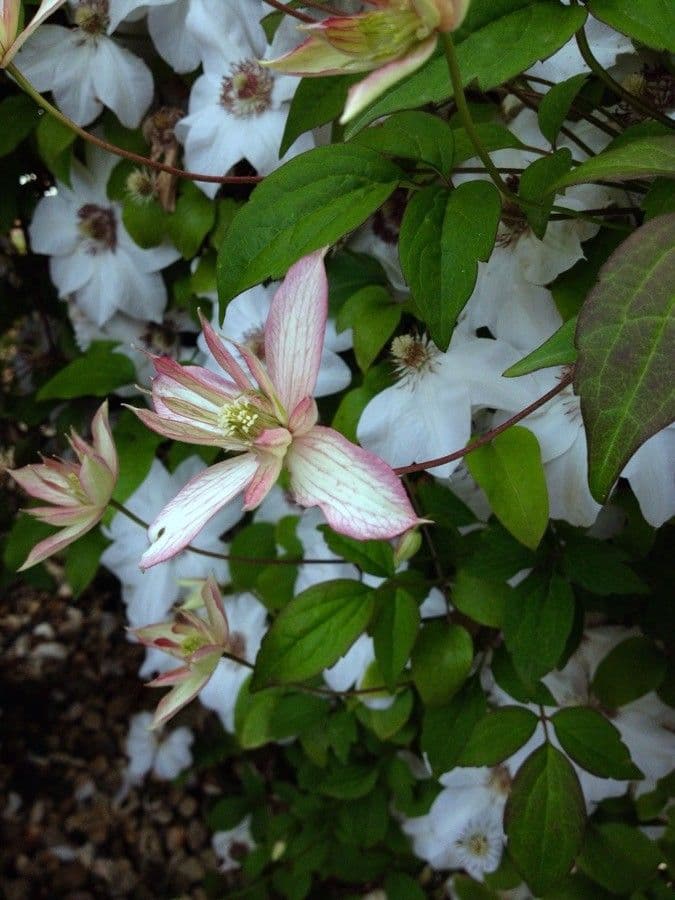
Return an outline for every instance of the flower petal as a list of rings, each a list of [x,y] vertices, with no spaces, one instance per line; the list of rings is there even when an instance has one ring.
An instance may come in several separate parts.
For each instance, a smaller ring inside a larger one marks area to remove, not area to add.
[[[230,376],[240,389],[244,392],[252,391],[254,387],[239,364],[234,357],[227,349],[209,322],[199,310],[199,315],[204,337],[211,353],[216,361]]]
[[[386,64],[377,69],[361,81],[350,88],[344,110],[340,119],[340,124],[344,124],[351,120],[367,106],[373,100],[379,96],[389,87],[421,67],[432,54],[436,46],[438,36],[434,34],[414,47],[411,51],[402,57]]]
[[[254,476],[259,464],[257,458],[252,453],[246,453],[207,468],[191,479],[165,507],[147,530],[152,544],[140,560],[140,569],[147,569],[174,556],[188,545],[210,519],[227,503],[248,486]]]
[[[92,421],[92,428],[93,446],[95,451],[105,462],[116,480],[118,473],[118,461],[116,449],[108,418],[108,401],[106,400],[98,409]]]
[[[195,697],[213,674],[221,654],[214,653],[212,657],[203,660],[197,665],[188,670],[188,675],[175,683],[171,691],[163,697],[157,706],[151,727],[155,729],[164,724]],[[162,676],[151,683],[151,686],[163,686],[159,683]]]
[[[93,527],[101,516],[97,514],[95,518],[64,528],[40,542],[32,549],[24,562],[17,571],[23,571],[39,563],[68,546]]]
[[[289,269],[285,279],[273,298],[265,328],[265,356],[267,367],[278,394],[287,411],[291,412],[304,397],[313,395],[321,360],[328,307],[328,284],[323,260],[326,250],[322,249],[301,259]]]
[[[286,456],[286,464],[291,476],[291,489],[298,504],[308,507],[319,505],[332,529],[358,539],[387,539],[398,535],[420,522],[414,511],[399,479],[388,465],[378,457],[353,444],[333,429],[316,426],[306,434],[295,439]]]
[[[282,468],[283,456],[265,453],[259,459],[259,465],[254,477],[247,487],[244,496],[244,510],[251,510],[257,507],[267,495],[276,482]]]

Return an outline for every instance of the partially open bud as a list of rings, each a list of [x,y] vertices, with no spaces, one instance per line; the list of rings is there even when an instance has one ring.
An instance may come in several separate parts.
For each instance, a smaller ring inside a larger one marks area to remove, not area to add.
[[[5,52],[12,44],[17,34],[20,12],[20,0],[0,0],[0,49],[4,57]]]
[[[422,542],[422,538],[418,529],[410,529],[402,535],[397,541],[394,551],[394,562],[397,567],[403,563],[409,560],[419,551]]]
[[[65,0],[43,0],[34,16],[27,27],[18,34],[18,30],[21,4],[19,0],[0,0],[0,68],[6,68],[27,38],[34,32],[41,23],[65,2]]]

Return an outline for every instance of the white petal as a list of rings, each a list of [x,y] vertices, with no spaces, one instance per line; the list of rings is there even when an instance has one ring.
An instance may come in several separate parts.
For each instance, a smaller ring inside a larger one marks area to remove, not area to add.
[[[97,44],[97,53],[93,75],[94,84],[97,95],[117,116],[122,124],[129,128],[136,128],[151,102],[154,88],[151,72],[143,61],[125,49],[117,46],[113,40],[104,36],[99,36]]]

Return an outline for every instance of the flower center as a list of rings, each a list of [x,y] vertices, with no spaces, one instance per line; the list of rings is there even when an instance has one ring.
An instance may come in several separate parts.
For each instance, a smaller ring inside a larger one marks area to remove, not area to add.
[[[468,852],[473,856],[481,858],[487,856],[489,849],[489,841],[486,835],[480,832],[475,832],[463,840],[463,845]]]
[[[230,75],[222,80],[220,99],[221,106],[227,111],[238,118],[250,118],[261,114],[270,107],[274,81],[272,75],[254,60],[250,59],[233,65],[230,70]]]
[[[207,644],[207,640],[201,635],[197,634],[193,634],[186,637],[181,644],[181,649],[184,654],[191,655]]]
[[[222,405],[217,417],[217,423],[227,437],[232,437],[245,441],[249,441],[258,436],[268,423],[261,420],[269,418],[256,406],[241,396],[235,401]]]
[[[109,9],[108,0],[80,0],[74,13],[74,20],[77,26],[86,34],[92,36],[97,36],[106,33],[109,25]]]
[[[89,242],[88,251],[92,256],[106,250],[115,251],[117,244],[117,229],[115,213],[112,207],[104,207],[94,204],[85,204],[78,210],[79,226],[79,231]]]
[[[439,352],[435,346],[428,337],[408,334],[395,337],[392,342],[390,351],[397,377],[402,380],[412,376],[418,376],[433,370],[433,364]]]

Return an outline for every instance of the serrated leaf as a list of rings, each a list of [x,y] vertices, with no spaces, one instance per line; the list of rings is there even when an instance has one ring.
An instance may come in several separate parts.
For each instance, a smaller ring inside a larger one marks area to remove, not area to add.
[[[522,174],[519,189],[519,196],[524,200],[529,202],[524,208],[527,219],[535,235],[542,239],[546,231],[555,195],[554,185],[559,178],[571,168],[572,162],[572,154],[568,148],[561,148],[553,153],[535,160],[529,164]]]
[[[488,444],[478,448],[467,455],[466,463],[472,476],[485,492],[496,516],[515,538],[532,550],[537,547],[548,525],[549,509],[548,494],[539,445],[535,436],[526,428],[515,426],[500,434]]]
[[[589,0],[588,6],[593,15],[615,29],[657,50],[665,49],[675,53],[675,13],[672,5],[666,0],[640,0],[639,5],[633,0]]]
[[[508,840],[509,852],[518,869],[532,891],[538,895],[544,894],[568,873],[581,846],[585,824],[585,803],[576,773],[562,753],[547,743],[537,749],[525,762],[517,772],[505,810],[505,829]]]
[[[511,756],[531,738],[540,720],[532,711],[519,706],[504,706],[490,712],[477,723],[458,760],[459,766],[494,766]]]
[[[548,582],[536,575],[532,575],[514,589],[505,611],[503,627],[506,646],[516,669],[526,683],[533,683],[557,666],[562,656],[573,624],[575,607],[573,594],[568,582],[555,574]]]
[[[600,180],[620,181],[628,179],[657,176],[661,175],[671,177],[675,176],[675,136],[666,135],[636,139],[614,149],[609,149],[586,161],[558,180],[551,186],[556,192],[567,186]]]
[[[411,662],[412,679],[426,706],[441,706],[448,703],[466,680],[469,674],[473,660],[473,643],[470,635],[463,627],[441,621],[432,621],[426,623],[421,630],[413,650]]]
[[[362,131],[352,139],[353,143],[368,147],[391,156],[429,163],[441,174],[447,174],[452,170],[454,150],[454,134],[448,124],[437,116],[418,111],[409,111],[393,115],[383,122]]]
[[[615,709],[638,698],[659,687],[666,674],[666,660],[650,639],[638,635],[626,639],[611,650],[598,666],[591,684],[592,693],[608,708]]]
[[[403,589],[383,586],[377,592],[378,604],[377,615],[371,630],[374,642],[375,656],[385,684],[393,692],[396,681],[407,661],[418,634],[420,619],[419,607],[413,596]]]
[[[672,384],[672,348],[675,343],[675,318],[672,313],[675,302],[675,213],[651,220],[635,231],[610,257],[601,270],[598,283],[590,293],[579,315],[576,333],[576,343],[579,355],[575,373],[575,390],[580,395],[582,413],[589,445],[589,486],[594,497],[602,504],[628,460],[646,440],[675,419],[675,391]]]
[[[622,823],[591,824],[586,834],[583,847],[578,862],[581,869],[596,882],[612,892],[625,896],[648,885],[658,875],[658,867],[663,857],[656,845],[638,829]]]
[[[117,342],[105,341],[98,341],[93,343],[84,355],[80,356],[63,368],[40,388],[37,395],[39,401],[57,399],[61,400],[84,396],[106,396],[117,388],[133,382],[135,377],[135,369],[132,362],[124,354],[113,352]]]
[[[501,213],[501,204],[498,192],[490,183],[478,180],[467,182],[452,190],[434,186],[418,191],[407,205],[400,230],[399,251],[403,273],[412,293],[420,316],[427,325],[431,337],[440,349],[447,350],[457,318],[473,292],[478,272],[478,262],[487,260],[492,252]]]
[[[564,45],[583,24],[586,16],[585,10],[566,7],[541,0],[524,5],[514,10],[512,4],[499,6],[493,11],[494,4],[485,6],[486,16],[457,46],[457,57],[464,87],[476,79],[481,90],[488,90],[523,72],[539,59],[546,58]],[[396,111],[444,101],[453,96],[445,58],[437,55],[410,77],[390,89],[350,122],[344,134],[348,138],[377,118]]]
[[[346,301],[340,310],[336,319],[336,324],[339,332],[347,328],[352,328],[354,353],[360,369],[365,372],[374,361],[398,325],[402,314],[401,304],[394,301],[389,291],[381,285],[369,285],[356,292]]]
[[[358,226],[385,201],[397,186],[401,173],[393,163],[368,148],[342,144],[316,148],[294,158],[267,176],[254,190],[249,200],[236,215],[219,249],[217,276],[221,305],[239,293],[267,278],[280,278],[294,262],[310,252],[333,243]]]
[[[361,541],[335,532],[327,525],[322,525],[318,528],[323,534],[327,545],[332,552],[349,562],[353,563],[367,573],[386,578],[395,575],[395,566],[392,545],[382,540],[369,540]]]
[[[305,680],[317,675],[325,668],[332,666],[346,651],[367,626],[374,608],[374,596],[372,590],[361,583],[342,579],[315,585],[300,593],[281,611],[262,641],[251,686],[252,690],[258,690],[274,683],[286,683]]]
[[[454,606],[465,615],[479,624],[495,628],[501,628],[505,609],[510,601],[513,590],[509,585],[502,581],[484,579],[465,569],[460,568],[456,574],[452,590],[451,599]]]
[[[441,774],[454,768],[463,750],[475,728],[485,715],[487,707],[486,699],[478,679],[474,677],[464,685],[448,704],[439,707],[425,708],[421,736],[421,748],[426,755],[435,774]]]
[[[587,707],[575,707],[558,710],[550,719],[563,750],[586,771],[603,778],[613,778],[619,780],[641,779],[644,775],[631,760],[630,754],[617,729],[599,712]]]
[[[575,316],[566,321],[554,334],[538,347],[522,359],[504,371],[503,376],[508,377],[517,377],[550,367],[575,363],[578,354],[573,343],[577,320]]]
[[[555,143],[561,128],[567,118],[575,99],[589,77],[586,73],[580,73],[552,86],[540,102],[538,110],[538,121],[541,132],[551,144]]]

